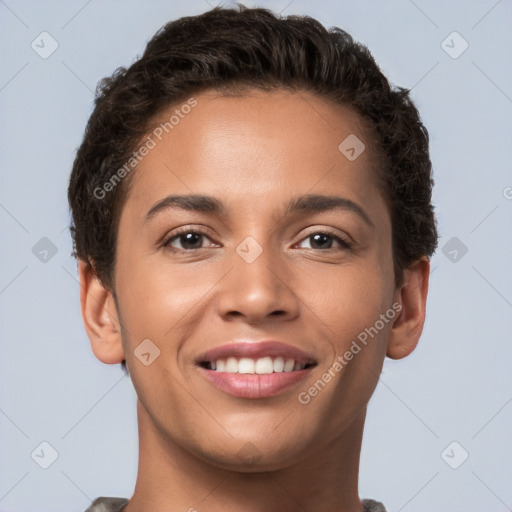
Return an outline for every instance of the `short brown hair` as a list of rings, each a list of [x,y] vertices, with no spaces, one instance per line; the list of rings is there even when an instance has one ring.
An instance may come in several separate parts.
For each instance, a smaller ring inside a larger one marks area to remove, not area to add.
[[[151,121],[167,107],[204,90],[218,90],[228,94],[246,87],[265,90],[281,88],[310,91],[328,100],[350,107],[364,118],[377,139],[375,143],[383,157],[378,169],[392,221],[393,258],[397,285],[401,284],[405,268],[422,256],[430,257],[436,248],[438,236],[431,198],[433,184],[428,134],[406,89],[391,86],[366,47],[354,41],[350,35],[338,28],[325,29],[319,22],[308,16],[281,17],[264,8],[248,8],[239,4],[237,9],[215,8],[198,16],[185,17],[168,23],[150,40],[141,58],[127,68],[120,68],[98,85],[94,108],[73,165],[68,192],[73,221],[71,227],[75,256],[89,263],[102,283],[112,290],[119,216],[131,180],[129,175],[100,198],[98,192],[126,162],[148,130]]]

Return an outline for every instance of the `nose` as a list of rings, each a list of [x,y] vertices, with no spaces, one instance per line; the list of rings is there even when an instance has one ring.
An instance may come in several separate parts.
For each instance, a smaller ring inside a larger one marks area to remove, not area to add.
[[[243,260],[236,252],[233,256],[233,267],[226,279],[222,281],[217,303],[218,313],[223,319],[228,321],[239,320],[252,325],[275,320],[285,321],[294,319],[298,316],[300,308],[300,300],[292,288],[289,272],[286,268],[286,262],[278,262],[278,257],[269,250],[264,250],[256,260],[249,263]]]

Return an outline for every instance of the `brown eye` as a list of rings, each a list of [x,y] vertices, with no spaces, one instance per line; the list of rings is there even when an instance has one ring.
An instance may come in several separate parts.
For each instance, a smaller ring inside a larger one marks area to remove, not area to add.
[[[300,244],[303,248],[319,249],[320,250],[324,249],[325,250],[336,248],[336,243],[343,248],[349,249],[352,246],[347,241],[337,236],[332,235],[327,233],[319,232],[318,233],[314,233],[305,238]],[[309,241],[309,247],[302,246],[305,241]]]
[[[311,245],[315,247],[312,248],[331,248],[333,243],[333,237],[331,237],[327,235],[319,233],[320,234],[311,235],[313,236],[309,237],[312,241]]]
[[[211,240],[204,234],[192,231],[187,231],[178,234],[171,237],[165,242],[164,246],[179,250],[183,250],[185,251],[198,249],[203,248],[204,239]]]

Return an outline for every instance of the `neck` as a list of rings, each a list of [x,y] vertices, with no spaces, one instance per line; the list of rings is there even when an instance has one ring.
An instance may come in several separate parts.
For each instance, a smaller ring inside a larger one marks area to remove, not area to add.
[[[295,512],[299,510],[314,510],[318,512],[364,512],[358,496],[358,481],[359,459],[366,409],[331,443],[322,447],[312,456],[301,460],[292,466],[271,471],[238,472],[222,469],[204,461],[175,443],[157,429],[143,406],[138,400],[139,445],[139,464],[136,486],[125,512],[141,512],[149,510],[153,512],[200,512],[204,510],[211,512],[258,512],[262,510],[269,512]]]

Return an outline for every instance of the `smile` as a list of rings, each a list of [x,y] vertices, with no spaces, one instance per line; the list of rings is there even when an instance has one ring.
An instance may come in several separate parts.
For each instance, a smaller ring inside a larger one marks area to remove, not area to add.
[[[293,346],[274,341],[255,342],[242,340],[210,350],[196,360],[197,367],[203,376],[208,382],[227,394],[240,398],[268,398],[281,394],[304,379],[317,364],[313,356],[304,352]]]

